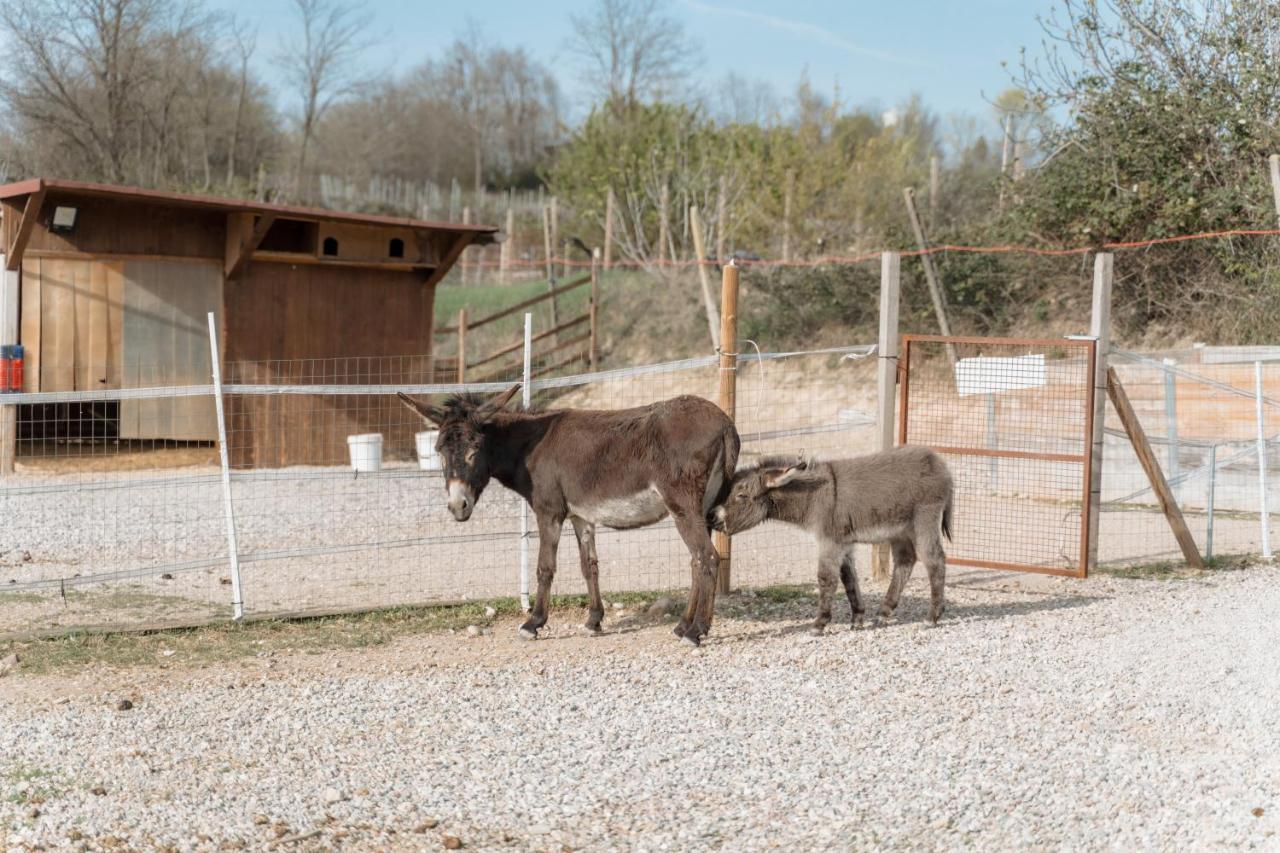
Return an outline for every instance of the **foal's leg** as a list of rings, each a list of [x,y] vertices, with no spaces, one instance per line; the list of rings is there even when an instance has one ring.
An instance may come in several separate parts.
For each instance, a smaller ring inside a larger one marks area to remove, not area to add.
[[[891,620],[898,604],[902,591],[908,581],[916,560],[916,550],[910,539],[901,539],[891,542],[894,564],[894,572],[888,589],[882,603],[877,622],[887,622]]]
[[[690,605],[686,611],[686,618],[690,620],[682,636],[685,641],[695,645],[708,633],[714,612],[714,605],[719,559],[700,508],[700,500],[695,500],[692,507],[672,513],[677,529],[691,554],[691,584]]]
[[[929,577],[931,596],[930,620],[936,625],[944,612],[944,590],[946,569],[945,562],[946,558],[940,530],[942,508],[938,507],[918,508],[915,518],[916,545]]]
[[[864,617],[864,609],[861,599],[855,564],[854,545],[848,545],[840,565],[840,578],[851,608],[851,623],[854,628],[861,627]]]
[[[575,516],[571,516],[580,556],[581,569],[586,583],[589,601],[586,628],[591,635],[601,634],[601,623],[604,613],[604,606],[599,592],[598,575],[598,561],[595,543],[595,525]]]
[[[526,639],[536,639],[538,629],[546,624],[549,605],[550,588],[555,574],[558,545],[564,517],[554,518],[538,514],[537,519],[539,534],[539,549],[537,571],[538,588],[534,605],[528,618],[519,630],[520,636]]]
[[[836,589],[837,576],[846,553],[846,547],[838,543],[823,541],[820,546],[818,573],[818,615],[809,632],[815,636],[823,634],[831,619],[832,605],[832,597]]]

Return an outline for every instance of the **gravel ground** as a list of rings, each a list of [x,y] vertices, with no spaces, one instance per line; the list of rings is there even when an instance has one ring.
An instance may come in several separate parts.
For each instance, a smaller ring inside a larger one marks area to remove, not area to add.
[[[166,668],[87,672],[65,677],[12,674],[0,680],[0,846],[264,847],[282,837],[291,849],[440,849],[448,834],[470,849],[894,848],[1073,849],[1280,848],[1280,629],[1280,570],[1269,567],[1186,579],[1073,581],[953,570],[947,619],[936,630],[922,624],[928,593],[916,577],[894,626],[810,638],[804,630],[814,602],[732,596],[702,650],[690,651],[669,635],[670,618],[611,610],[603,638],[580,636],[581,613],[554,613],[548,638],[519,643],[513,621],[500,621],[491,632],[419,635],[376,649],[262,657],[196,670],[171,659]]]

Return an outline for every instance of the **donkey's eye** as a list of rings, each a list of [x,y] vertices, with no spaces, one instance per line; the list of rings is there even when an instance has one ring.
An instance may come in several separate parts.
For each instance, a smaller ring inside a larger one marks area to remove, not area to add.
[[[478,451],[475,449],[470,449],[465,455],[465,462],[469,465],[474,463]]]
[[[736,499],[740,501],[744,501],[748,499],[748,495],[745,493],[740,493],[736,495]]]

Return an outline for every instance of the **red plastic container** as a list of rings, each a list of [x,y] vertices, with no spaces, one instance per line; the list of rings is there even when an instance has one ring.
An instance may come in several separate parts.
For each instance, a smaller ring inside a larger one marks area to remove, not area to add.
[[[23,391],[24,383],[24,348],[20,345],[13,345],[10,349],[9,388],[12,392],[19,393]]]
[[[11,352],[11,346],[4,345],[0,347],[0,393],[4,393],[12,391],[12,384],[11,365],[12,361]]]

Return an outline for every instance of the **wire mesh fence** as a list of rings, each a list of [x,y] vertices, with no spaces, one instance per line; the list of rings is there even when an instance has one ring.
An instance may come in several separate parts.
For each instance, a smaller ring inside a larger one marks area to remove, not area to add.
[[[521,592],[521,567],[538,548],[521,499],[492,483],[469,521],[459,525],[446,510],[446,491],[433,456],[433,431],[395,398],[397,394],[494,393],[523,378],[524,369],[479,385],[432,385],[425,357],[228,363],[223,385],[227,459],[238,571],[233,571],[216,441],[122,440],[101,425],[99,391],[9,395],[23,415],[15,472],[0,479],[0,504],[11,545],[0,556],[0,633],[208,622],[231,617],[237,585],[246,616],[313,613],[514,596]],[[871,449],[875,422],[872,347],[863,345],[808,352],[746,354],[741,357],[738,411],[744,461],[767,452],[801,450],[810,455],[845,455]],[[720,374],[717,357],[707,357],[587,374],[585,351],[566,367],[573,373],[532,380],[530,404],[539,407],[626,408],[688,393],[716,400]],[[599,531],[602,586],[609,591],[683,588],[689,582],[688,554],[670,521],[635,531]],[[812,580],[817,552],[800,530],[744,541],[735,553],[735,582],[748,585]],[[216,436],[215,385],[108,392],[143,404],[150,431],[163,436],[176,425]],[[583,592],[574,541],[562,538],[557,593]],[[47,406],[83,406],[83,423],[67,417],[68,408],[49,415],[47,436],[35,428]],[[565,369],[562,352],[543,356]],[[534,360],[529,374],[548,366]],[[92,440],[72,436],[97,431]]]
[[[1189,350],[1146,354],[1113,351],[1111,361],[1127,393],[1199,549],[1205,557],[1267,554],[1277,545],[1275,517],[1280,502],[1280,348],[1198,347]],[[1109,408],[1107,421],[1100,540],[1110,545],[1103,559],[1122,564],[1181,559],[1181,553],[1125,431]]]
[[[899,427],[902,443],[927,445],[942,453],[951,468],[955,486],[955,541],[947,553],[950,563],[1079,576],[1087,562],[1088,543],[1086,527],[1092,423],[1094,344],[1092,340],[1025,340],[906,336],[902,357],[904,376]]]
[[[232,617],[236,576],[245,615],[318,613],[514,596],[522,592],[522,567],[536,562],[536,531],[520,498],[492,483],[466,524],[451,518],[430,428],[396,400],[396,393],[443,395],[465,390],[493,394],[524,378],[523,365],[468,386],[432,384],[432,366],[425,357],[228,363],[223,381],[228,477],[239,573],[233,570],[219,456],[215,385],[166,386],[159,367],[152,388],[6,395],[0,408],[18,412],[17,465],[0,479],[0,513],[7,531],[0,547],[0,634],[215,621]],[[1044,359],[1003,363],[1003,380],[1044,383],[998,395],[973,390],[980,378],[953,371],[941,347],[910,354],[912,409],[905,437],[916,444],[1014,451],[1011,456],[961,454],[949,457],[964,496],[956,511],[953,560],[1078,567],[1084,474],[1075,458],[1086,448],[1085,346],[1058,340],[1039,348],[962,345],[961,358]],[[1259,457],[1276,472],[1280,364],[1221,363],[1222,353],[1112,355],[1203,551],[1219,555],[1263,551]],[[744,352],[738,359],[736,416],[744,463],[775,452],[832,458],[872,451],[877,439],[874,347],[859,345],[793,352]],[[530,362],[530,403],[536,407],[626,408],[688,393],[716,401],[721,372],[715,355],[590,373],[586,352],[564,365],[560,352]],[[1119,426],[1108,413],[1100,549],[1103,562],[1147,562],[1175,555],[1177,549]],[[597,543],[603,591],[685,589],[690,559],[671,522],[635,531],[599,530]],[[782,525],[769,525],[733,540],[733,584],[742,587],[814,581],[817,554],[808,534]],[[562,537],[556,593],[584,592],[573,536]],[[1262,375],[1263,446],[1258,443],[1256,372]],[[1274,473],[1266,486],[1272,514],[1280,501]]]

